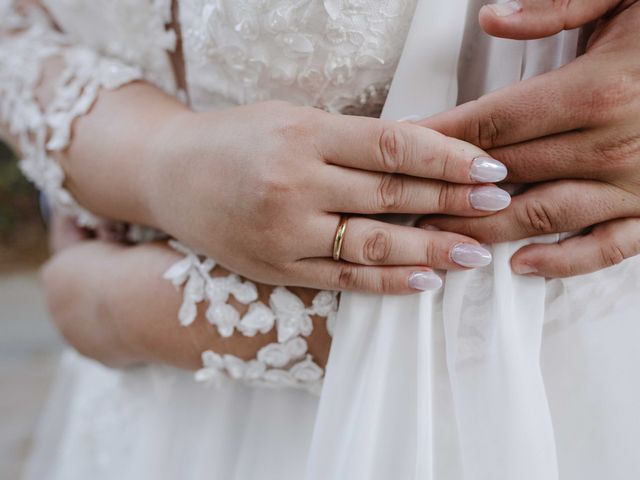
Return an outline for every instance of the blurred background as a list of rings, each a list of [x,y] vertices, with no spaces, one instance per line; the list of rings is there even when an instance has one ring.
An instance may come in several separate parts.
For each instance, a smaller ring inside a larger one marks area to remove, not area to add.
[[[45,228],[39,212],[37,193],[21,174],[14,156],[8,147],[0,142],[0,425],[0,479],[18,479],[22,466],[31,446],[34,431],[56,368],[62,342],[47,318],[46,308],[38,276],[38,268],[47,257],[47,245]]]

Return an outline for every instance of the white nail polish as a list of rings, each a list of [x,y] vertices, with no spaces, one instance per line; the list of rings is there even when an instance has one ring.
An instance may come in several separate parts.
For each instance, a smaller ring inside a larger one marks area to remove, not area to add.
[[[435,273],[431,271],[424,271],[420,272],[415,272],[410,275],[408,282],[409,287],[415,290],[422,291],[433,291],[437,290],[441,288],[443,283],[441,278]]]
[[[508,173],[507,168],[504,164],[490,157],[479,157],[474,159],[471,165],[470,173],[471,179],[478,182],[489,183],[499,182],[505,179]]]
[[[495,212],[503,210],[511,204],[511,197],[509,193],[495,186],[480,186],[472,189],[469,195],[469,200],[474,209],[482,211]]]
[[[490,252],[481,246],[470,244],[456,244],[451,251],[451,259],[456,263],[461,266],[469,268],[477,268],[489,265],[492,261],[492,256]]]
[[[498,16],[501,17],[506,17],[511,15],[517,13],[521,12],[523,8],[521,2],[517,0],[512,0],[505,3],[495,4],[491,4],[487,6]]]

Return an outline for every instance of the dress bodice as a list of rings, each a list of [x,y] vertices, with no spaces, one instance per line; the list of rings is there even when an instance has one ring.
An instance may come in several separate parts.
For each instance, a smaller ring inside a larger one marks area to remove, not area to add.
[[[62,28],[84,44],[143,69],[146,78],[170,91],[177,88],[170,58],[178,47],[185,63],[187,92],[192,106],[197,109],[212,109],[272,99],[288,100],[297,104],[322,107],[328,110],[362,114],[375,114],[379,112],[401,53],[417,0],[180,0],[174,10],[169,0],[45,0],[48,9]],[[183,41],[177,42],[176,30]]]

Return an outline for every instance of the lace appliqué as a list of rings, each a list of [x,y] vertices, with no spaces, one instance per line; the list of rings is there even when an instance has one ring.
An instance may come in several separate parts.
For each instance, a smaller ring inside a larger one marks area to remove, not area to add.
[[[196,319],[198,304],[206,300],[209,304],[205,314],[207,321],[216,327],[221,336],[229,337],[237,331],[246,336],[254,336],[259,332],[264,334],[275,328],[277,333],[277,341],[262,348],[254,360],[246,361],[232,355],[220,355],[209,350],[202,354],[203,368],[195,374],[195,380],[209,384],[219,385],[226,379],[240,380],[252,385],[301,388],[318,393],[324,372],[313,360],[308,353],[307,342],[303,339],[313,332],[312,316],[316,315],[327,318],[327,330],[332,333],[338,306],[337,293],[323,290],[317,294],[310,307],[305,306],[302,300],[284,287],[276,287],[271,294],[268,306],[258,300],[256,285],[234,274],[224,277],[211,277],[210,272],[217,265],[213,259],[201,257],[190,249],[175,241],[170,241],[170,246],[186,256],[165,271],[164,278],[171,281],[175,287],[183,287],[183,302],[178,314],[179,322],[186,327]],[[242,317],[235,308],[227,303],[230,296],[250,307]]]
[[[80,226],[95,228],[99,223],[99,218],[78,205],[71,195],[63,186],[65,176],[62,169],[52,156],[56,152],[62,151],[69,145],[73,120],[87,113],[95,101],[100,88],[114,89],[141,77],[140,68],[128,66],[116,60],[98,55],[91,49],[70,44],[64,35],[53,30],[46,19],[34,11],[30,17],[30,28],[3,39],[0,45],[0,119],[9,126],[10,133],[16,137],[23,157],[19,165],[24,174],[42,191],[46,194],[50,202],[63,212],[76,218]],[[45,108],[41,107],[35,93],[42,76],[42,62],[57,55],[64,61],[65,67],[56,84],[54,98]]]
[[[181,0],[181,20],[191,99],[200,108],[218,108],[225,105],[244,104],[273,99],[286,100],[296,104],[314,106],[333,112],[347,112],[360,115],[378,116],[401,53],[415,7],[416,0],[396,0],[385,2],[370,0],[302,0],[291,2],[276,0]],[[371,109],[371,100],[377,105]]]
[[[172,95],[177,93],[169,56],[176,46],[176,32],[167,26],[171,20],[171,0],[41,0],[56,22],[75,42],[86,46],[103,55],[118,59],[129,65],[135,65],[141,69],[145,79]]]

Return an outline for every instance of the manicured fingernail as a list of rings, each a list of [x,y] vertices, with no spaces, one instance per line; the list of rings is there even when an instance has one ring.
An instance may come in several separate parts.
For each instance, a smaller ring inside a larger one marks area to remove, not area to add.
[[[505,179],[508,173],[506,166],[497,160],[489,157],[478,157],[472,161],[470,175],[472,180],[479,182],[488,183],[499,182]]]
[[[517,264],[513,265],[513,269],[516,274],[521,275],[528,275],[533,274],[538,272],[538,270],[534,267],[533,266],[528,264],[523,263],[521,264]]]
[[[423,271],[419,272],[415,272],[411,274],[408,281],[409,287],[415,290],[422,291],[432,291],[437,290],[441,288],[443,283],[442,280],[436,273],[428,271]]]
[[[451,251],[451,259],[460,266],[471,268],[483,267],[489,265],[492,260],[492,256],[490,252],[481,246],[470,244],[456,244]]]
[[[494,212],[502,210],[508,207],[511,202],[511,197],[509,193],[495,186],[480,186],[472,189],[469,195],[469,199],[471,204],[476,210]]]
[[[517,0],[512,0],[505,3],[487,5],[497,16],[501,17],[505,17],[520,12],[523,8],[521,2]]]

